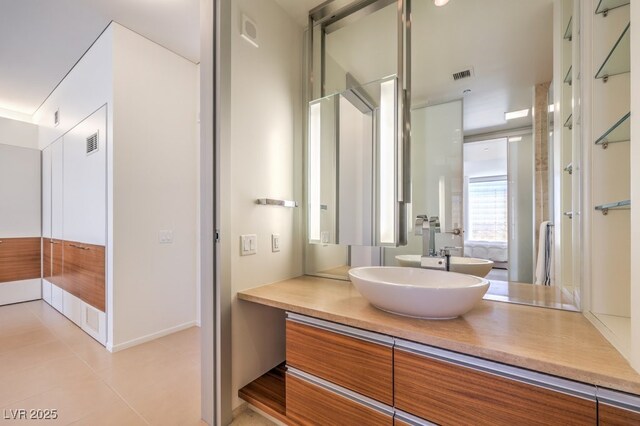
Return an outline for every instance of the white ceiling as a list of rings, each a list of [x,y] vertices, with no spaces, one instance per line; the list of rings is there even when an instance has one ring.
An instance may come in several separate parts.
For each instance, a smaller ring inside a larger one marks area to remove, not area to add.
[[[440,103],[464,97],[464,128],[467,135],[530,125],[532,117],[505,122],[503,112],[530,108],[532,103],[532,89],[535,84],[551,81],[553,70],[553,0],[451,0],[445,7],[436,7],[431,0],[413,1],[412,22],[412,102],[414,106]],[[361,82],[369,82],[395,72],[396,32],[395,7],[392,5],[328,35],[327,40],[327,51],[343,69],[353,74]],[[453,81],[452,74],[473,66],[475,77],[457,82]],[[464,89],[471,89],[471,94],[463,95]]]
[[[32,115],[44,100],[111,21],[116,21],[194,62],[199,62],[200,39],[199,26],[199,0],[19,0],[13,1],[5,0],[0,3],[0,109]]]

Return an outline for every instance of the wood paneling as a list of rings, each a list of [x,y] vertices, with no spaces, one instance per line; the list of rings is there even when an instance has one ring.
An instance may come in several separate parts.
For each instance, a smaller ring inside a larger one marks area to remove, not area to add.
[[[36,279],[41,277],[41,237],[29,238],[0,238],[0,283],[30,279]]]
[[[394,418],[394,426],[412,426],[412,425],[396,418]]]
[[[47,238],[42,238],[42,277],[50,281],[50,277],[52,276],[52,245],[51,239]]]
[[[393,405],[393,352],[392,348],[361,340],[325,330],[291,321],[287,321],[286,330],[286,357],[288,365],[389,405]]]
[[[393,425],[393,417],[353,401],[342,396],[291,375],[287,373],[286,380],[286,406],[287,418],[290,424],[309,425],[374,426],[381,425]]]
[[[394,355],[395,363],[395,404],[396,408],[436,423],[444,425],[457,425],[461,424],[488,425],[539,424],[556,425],[593,425],[597,423],[596,402],[572,396],[490,374],[421,356],[401,350],[396,350]]]
[[[286,422],[285,377],[285,364],[283,363],[245,386],[238,391],[238,396],[266,413],[283,422]]]
[[[101,311],[105,312],[105,250],[103,246],[80,243],[76,242],[63,241],[63,259],[62,278],[59,286],[68,292],[79,298],[90,305]],[[54,245],[54,254],[58,245]]]
[[[631,426],[640,425],[640,412],[634,411],[612,406],[604,403],[599,403],[598,408],[598,424],[606,426]]]

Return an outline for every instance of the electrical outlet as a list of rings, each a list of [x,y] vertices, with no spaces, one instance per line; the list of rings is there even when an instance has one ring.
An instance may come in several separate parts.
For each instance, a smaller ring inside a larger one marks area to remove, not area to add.
[[[272,252],[279,252],[280,250],[280,235],[278,234],[272,234]]]
[[[173,231],[171,230],[160,230],[159,233],[159,243],[162,244],[171,244],[173,241]]]
[[[255,234],[240,235],[240,252],[241,256],[245,256],[250,255],[257,254],[257,235]]]

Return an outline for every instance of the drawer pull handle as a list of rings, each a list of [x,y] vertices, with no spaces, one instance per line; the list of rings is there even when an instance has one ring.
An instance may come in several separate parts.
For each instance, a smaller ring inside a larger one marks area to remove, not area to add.
[[[90,248],[88,247],[86,247],[74,244],[68,244],[72,247],[83,250],[90,250]]]

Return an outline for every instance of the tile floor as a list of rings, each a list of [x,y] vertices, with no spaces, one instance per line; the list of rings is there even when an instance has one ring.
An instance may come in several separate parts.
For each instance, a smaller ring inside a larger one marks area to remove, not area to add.
[[[125,350],[112,354],[43,301],[25,303],[0,307],[0,424],[51,425],[55,424],[92,425],[199,425],[205,423],[200,421],[200,329],[195,327]],[[58,420],[31,420],[13,421],[5,418],[11,416],[11,409],[58,409]]]

